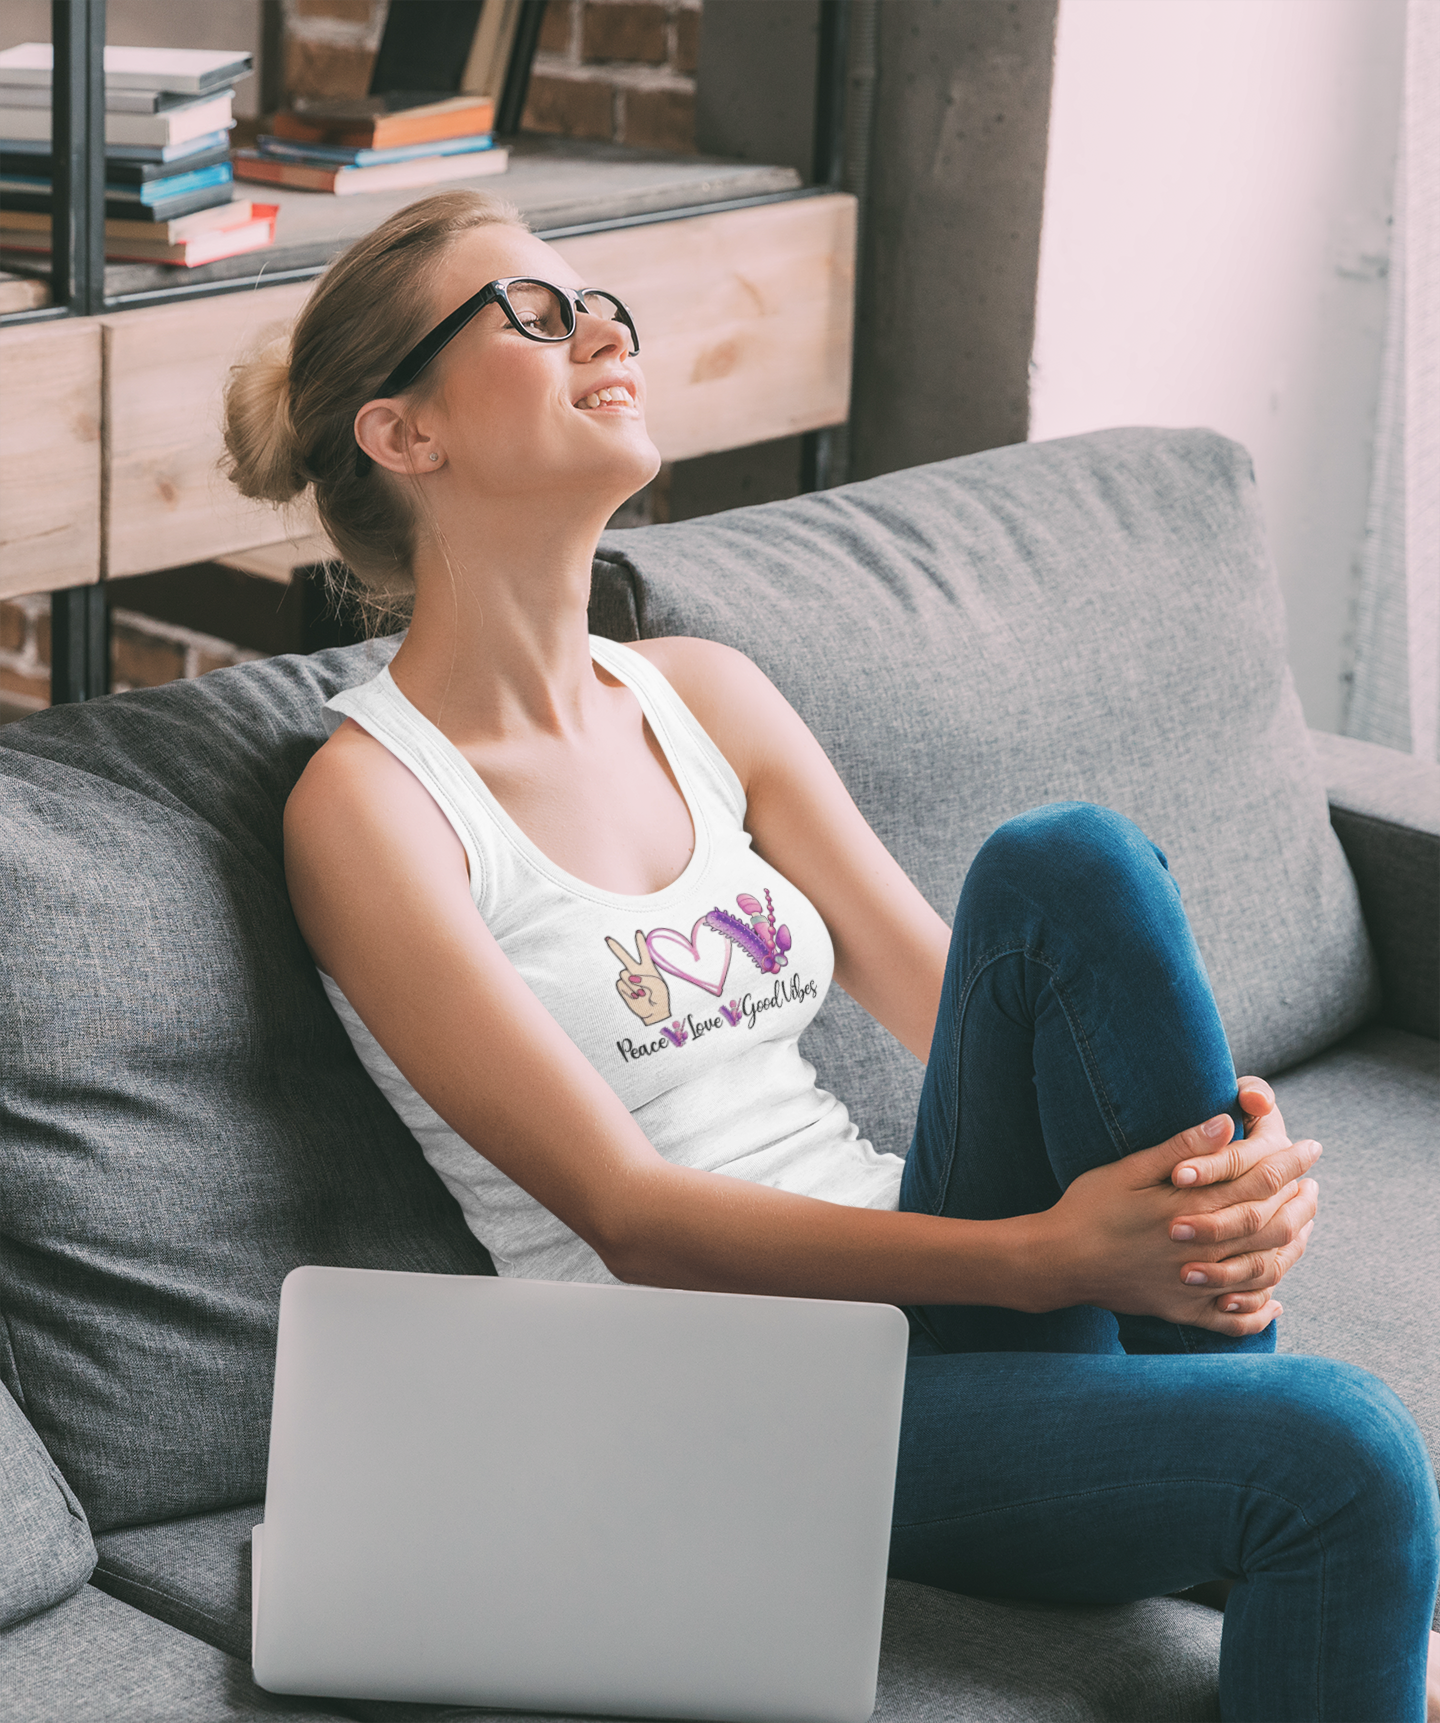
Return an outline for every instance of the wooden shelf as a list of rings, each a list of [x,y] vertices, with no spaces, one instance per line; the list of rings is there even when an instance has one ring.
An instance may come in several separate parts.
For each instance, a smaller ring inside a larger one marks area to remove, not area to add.
[[[95,319],[71,319],[52,324],[16,328],[0,336],[0,468],[0,597],[50,591],[95,582],[100,576],[102,464],[102,335]]]
[[[131,265],[107,269],[108,290],[154,299],[94,317],[0,328],[0,393],[11,407],[0,430],[0,594],[49,590],[235,555],[313,533],[317,525],[307,509],[280,510],[241,499],[219,472],[221,392],[230,367],[269,335],[281,333],[300,311],[324,262],[422,191],[347,198],[284,192],[285,246],[212,267],[247,271],[198,285],[201,295],[151,290],[145,282],[210,274]],[[718,452],[843,422],[847,418],[853,321],[855,198],[843,193],[806,191],[790,169],[548,140],[523,140],[512,173],[466,182],[508,196],[584,277],[612,289],[631,305],[641,331],[652,435],[667,460]],[[272,286],[258,269],[283,263],[308,277]]]

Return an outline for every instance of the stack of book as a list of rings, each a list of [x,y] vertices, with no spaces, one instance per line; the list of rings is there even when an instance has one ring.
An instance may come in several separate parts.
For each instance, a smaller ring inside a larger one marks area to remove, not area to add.
[[[272,243],[277,206],[235,199],[229,144],[234,83],[251,72],[251,56],[240,51],[105,47],[105,255],[110,259],[196,266]],[[46,43],[26,43],[0,53],[0,249],[18,254],[50,252],[52,173],[51,142],[51,46]]]
[[[259,135],[256,149],[235,151],[234,170],[239,179],[339,195],[420,186],[506,171],[509,151],[493,147],[494,102],[488,97],[469,95],[434,97],[426,93],[394,92],[351,100],[313,100],[273,115],[270,132]]]

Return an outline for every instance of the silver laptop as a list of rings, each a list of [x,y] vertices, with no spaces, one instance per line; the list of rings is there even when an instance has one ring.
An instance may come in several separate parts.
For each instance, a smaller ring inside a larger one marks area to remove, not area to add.
[[[900,1311],[885,1305],[303,1266],[287,1276],[282,1292],[264,1524],[254,1532],[252,1656],[257,1683],[272,1692],[742,1723],[864,1723],[874,1706],[908,1327]]]

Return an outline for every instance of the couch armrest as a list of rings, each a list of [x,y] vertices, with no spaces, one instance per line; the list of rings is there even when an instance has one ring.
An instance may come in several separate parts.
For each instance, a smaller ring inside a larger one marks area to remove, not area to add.
[[[1378,961],[1382,987],[1381,1022],[1440,1040],[1440,767],[1376,744],[1311,730],[1327,788],[1331,820],[1356,880],[1362,909]]]

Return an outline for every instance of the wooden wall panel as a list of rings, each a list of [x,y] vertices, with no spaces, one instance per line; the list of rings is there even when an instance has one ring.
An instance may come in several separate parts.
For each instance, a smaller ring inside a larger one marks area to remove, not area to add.
[[[855,199],[847,194],[834,194],[557,241],[556,247],[589,284],[612,289],[631,307],[639,331],[648,402],[647,424],[663,456],[671,460],[727,450],[843,422],[848,413],[853,327]]]
[[[27,594],[91,583],[100,578],[102,386],[101,334],[92,319],[0,330],[0,596]]]
[[[222,394],[230,366],[259,344],[271,330],[278,334],[297,315],[313,285],[305,283],[108,315],[102,319],[107,346],[110,472],[107,576],[113,578],[177,566],[312,531],[313,517],[308,509],[284,511],[241,498],[220,471]]]

